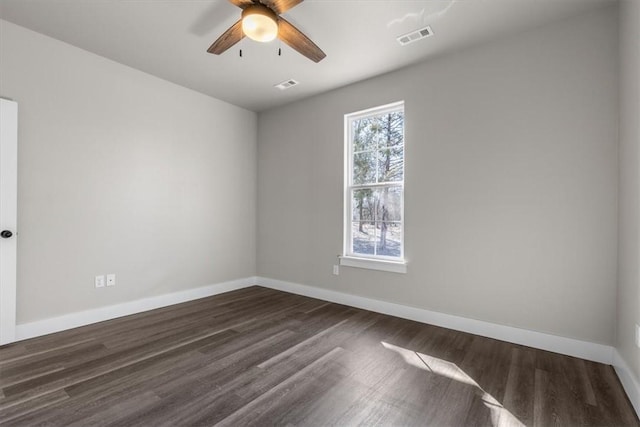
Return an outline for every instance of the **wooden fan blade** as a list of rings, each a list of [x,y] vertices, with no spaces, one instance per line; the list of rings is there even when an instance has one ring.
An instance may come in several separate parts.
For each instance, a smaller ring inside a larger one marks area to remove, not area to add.
[[[242,9],[244,9],[248,6],[252,5],[254,2],[251,0],[229,0],[231,3],[238,7]]]
[[[277,14],[279,15],[287,11],[300,3],[304,0],[261,0],[262,3],[273,10]]]
[[[317,63],[327,56],[315,43],[314,43],[305,35],[290,23],[283,18],[279,16],[279,22],[278,37],[284,42],[292,48],[313,61]]]
[[[234,24],[219,37],[209,48],[207,52],[219,55],[241,40],[244,36],[242,29],[242,21],[240,20]]]

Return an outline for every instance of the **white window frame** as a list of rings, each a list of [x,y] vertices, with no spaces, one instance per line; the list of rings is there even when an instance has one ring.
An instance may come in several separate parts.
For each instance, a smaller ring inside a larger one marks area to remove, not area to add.
[[[403,123],[403,181],[388,183],[381,183],[358,185],[353,185],[353,122],[367,117],[382,115],[395,112],[404,112],[404,101],[392,103],[344,115],[344,183],[343,254],[340,258],[340,265],[399,273],[406,273],[406,261],[404,257],[404,245],[405,241],[404,226],[405,222],[404,209],[404,181],[406,174],[406,117]],[[374,188],[376,187],[402,187],[400,228],[401,242],[400,257],[352,253],[352,200],[351,191],[358,188]]]

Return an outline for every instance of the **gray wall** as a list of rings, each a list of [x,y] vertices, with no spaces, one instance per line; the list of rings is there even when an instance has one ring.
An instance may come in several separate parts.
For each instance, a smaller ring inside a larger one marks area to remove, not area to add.
[[[1,20],[0,23],[0,95],[15,99],[19,105],[19,164],[17,321],[21,323],[112,304],[255,275],[256,195],[256,114],[175,85]],[[95,274],[116,273],[117,287],[97,290],[92,286]]]
[[[606,344],[613,344],[615,316],[617,228],[617,195],[618,41],[616,8],[609,8],[463,51],[280,108],[258,114],[258,275],[472,318]],[[399,100],[406,101],[406,253],[409,263],[406,275],[342,267],[339,276],[332,276],[332,267],[342,249],[343,114]]]
[[[620,54],[621,61],[620,100],[620,196],[619,237],[619,280],[617,314],[617,339],[616,344],[619,353],[625,360],[640,382],[640,350],[634,344],[634,324],[640,324],[640,196],[640,43],[640,2],[634,0],[620,2]]]

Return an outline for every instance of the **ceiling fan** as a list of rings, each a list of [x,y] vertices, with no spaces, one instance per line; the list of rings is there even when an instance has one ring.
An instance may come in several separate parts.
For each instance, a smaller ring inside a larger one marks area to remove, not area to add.
[[[280,15],[303,1],[304,0],[228,0],[233,4],[242,9],[241,18],[221,35],[209,48],[207,52],[219,55],[241,40],[245,36],[260,42],[269,42],[277,37],[292,48],[317,63],[327,56],[315,43]]]

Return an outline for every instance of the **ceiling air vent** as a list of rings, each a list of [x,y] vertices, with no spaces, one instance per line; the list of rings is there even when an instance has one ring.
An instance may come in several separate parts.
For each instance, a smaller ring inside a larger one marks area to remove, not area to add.
[[[285,90],[299,84],[299,82],[293,79],[289,79],[273,86],[281,90]]]
[[[398,42],[403,46],[425,38],[430,37],[434,34],[430,26],[428,26],[421,29],[413,31],[409,33],[397,37]]]

